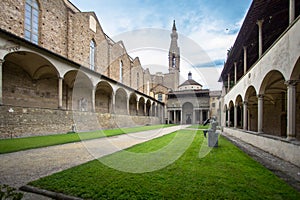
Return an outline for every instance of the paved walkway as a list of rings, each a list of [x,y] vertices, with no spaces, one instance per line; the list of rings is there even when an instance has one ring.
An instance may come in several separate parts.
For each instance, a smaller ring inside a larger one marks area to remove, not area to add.
[[[159,129],[128,134],[85,141],[41,148],[0,155],[0,184],[7,184],[13,187],[18,188],[32,181],[52,174],[87,162],[132,146],[136,144],[144,142],[170,133],[188,126],[173,126],[167,128]]]
[[[260,163],[275,174],[300,192],[300,167],[298,167],[292,164],[262,150],[247,143],[246,143],[239,139],[229,135],[223,132],[222,135],[224,136],[230,141],[254,159]]]

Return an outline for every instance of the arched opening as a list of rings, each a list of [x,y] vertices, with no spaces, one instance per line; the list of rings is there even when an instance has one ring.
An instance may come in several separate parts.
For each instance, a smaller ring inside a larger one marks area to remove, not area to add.
[[[261,85],[260,94],[263,94],[263,132],[267,134],[278,136],[286,137],[287,123],[287,88],[285,84],[285,80],[282,74],[278,71],[270,71],[265,77]]]
[[[152,104],[152,116],[155,116],[156,112],[155,114],[156,106],[154,101]]]
[[[129,111],[130,115],[137,115],[137,97],[135,93],[133,93],[130,95],[129,102]]]
[[[228,115],[229,113],[228,120],[228,127],[233,127],[234,125],[234,106],[233,101],[230,101],[229,106],[229,111]]]
[[[296,118],[295,123],[295,131],[296,135],[295,136],[297,140],[300,140],[300,57],[299,57],[293,70],[290,80],[296,81],[295,90],[296,88],[296,99],[295,114]]]
[[[237,116],[236,117],[237,121],[236,128],[243,128],[243,101],[241,95],[238,95],[238,97],[236,99],[235,105],[237,110],[236,112]]]
[[[95,111],[99,113],[111,113],[112,107],[112,98],[113,90],[111,86],[108,82],[102,81],[97,85],[95,93]]]
[[[145,109],[144,111],[145,107],[145,100],[142,96],[139,100],[138,105],[138,115],[141,116],[145,116],[145,111],[144,113]]]
[[[182,121],[183,124],[192,124],[193,122],[193,104],[189,102],[187,102],[183,104],[182,109],[183,114],[182,117],[183,118]]]
[[[92,106],[93,102],[92,101],[93,89],[93,85],[91,81],[88,76],[84,73],[80,71],[77,71],[76,76],[74,80],[72,96],[72,108],[73,110],[86,111],[92,111]]]
[[[245,97],[245,101],[247,102],[247,108],[248,112],[247,117],[248,121],[247,123],[248,125],[247,130],[253,131],[257,132],[258,122],[258,110],[257,103],[258,105],[257,94],[255,88],[252,86],[251,86],[247,89]]]
[[[45,58],[37,54],[29,52],[21,51],[19,52],[10,53],[5,56],[5,61],[3,64],[3,81],[2,79],[3,87],[3,104],[11,105],[16,106],[31,107],[50,108],[54,109],[58,108],[58,77],[59,77],[57,69]]]
[[[146,116],[150,116],[151,103],[150,100],[147,100],[146,105]]]
[[[115,110],[116,114],[126,115],[128,114],[127,111],[127,95],[125,90],[121,88],[120,88],[116,91],[115,100]]]

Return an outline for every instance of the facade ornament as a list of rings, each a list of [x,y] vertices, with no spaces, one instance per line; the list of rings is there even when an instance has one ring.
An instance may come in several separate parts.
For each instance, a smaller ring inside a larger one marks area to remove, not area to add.
[[[9,52],[14,52],[19,50],[20,49],[20,45],[15,43],[12,41],[7,41],[7,43],[1,46],[0,47],[1,50],[5,50]]]

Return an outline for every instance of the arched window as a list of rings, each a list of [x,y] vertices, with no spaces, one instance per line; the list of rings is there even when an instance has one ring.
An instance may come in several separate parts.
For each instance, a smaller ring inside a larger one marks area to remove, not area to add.
[[[123,82],[123,64],[122,59],[119,64],[120,65],[119,68],[120,68],[119,71],[119,79],[122,84]]]
[[[36,0],[26,0],[25,5],[25,26],[24,35],[25,39],[32,42],[36,44],[38,44],[39,25],[39,8],[38,4]]]
[[[176,66],[176,58],[174,53],[172,56],[172,67],[175,68]]]
[[[95,70],[95,42],[92,40],[91,39],[90,46],[90,68],[91,70]]]

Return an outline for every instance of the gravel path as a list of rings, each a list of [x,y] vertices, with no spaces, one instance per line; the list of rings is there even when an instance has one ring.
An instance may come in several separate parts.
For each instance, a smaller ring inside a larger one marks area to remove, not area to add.
[[[52,174],[87,162],[93,160],[102,156],[107,155],[132,146],[170,133],[188,126],[173,126],[173,127],[128,134],[79,142],[42,148],[23,151],[5,154],[0,155],[1,164],[0,165],[0,184],[7,184],[13,187],[18,188],[32,181]]]

